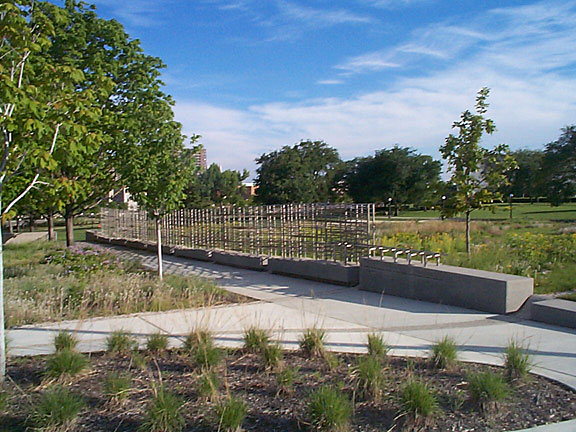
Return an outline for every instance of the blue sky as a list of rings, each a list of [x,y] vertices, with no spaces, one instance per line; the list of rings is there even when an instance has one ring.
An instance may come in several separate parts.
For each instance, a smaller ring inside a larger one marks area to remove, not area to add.
[[[93,0],[101,17],[118,19],[133,38],[139,38],[146,53],[162,58],[167,66],[163,74],[167,92],[175,98],[175,116],[183,125],[185,134],[200,133],[210,161],[232,169],[248,168],[254,176],[256,156],[305,139],[324,140],[339,151],[344,159],[372,154],[376,150],[399,144],[439,158],[438,149],[462,111],[473,106],[476,91],[485,86],[491,88],[489,116],[495,121],[498,131],[483,143],[488,146],[504,142],[515,148],[538,148],[559,136],[561,128],[576,121],[576,1],[320,0]]]

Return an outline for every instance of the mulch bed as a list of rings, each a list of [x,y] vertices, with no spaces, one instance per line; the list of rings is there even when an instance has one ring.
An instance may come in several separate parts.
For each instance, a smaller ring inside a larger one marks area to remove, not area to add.
[[[409,377],[417,377],[429,383],[435,390],[441,407],[439,413],[419,430],[430,431],[507,431],[576,418],[576,392],[550,380],[532,375],[527,380],[513,384],[510,396],[495,409],[483,413],[468,399],[465,376],[471,372],[491,370],[502,373],[501,368],[482,365],[461,363],[453,371],[437,370],[427,360],[391,357],[384,366],[387,383],[382,400],[378,403],[355,396],[353,379],[350,372],[358,356],[353,354],[336,354],[340,364],[330,369],[322,358],[307,359],[302,352],[284,352],[284,362],[299,369],[294,389],[290,394],[279,394],[274,374],[264,369],[260,357],[242,350],[229,350],[219,372],[225,383],[224,393],[228,392],[242,398],[248,404],[248,415],[242,428],[247,431],[287,431],[308,430],[307,399],[311,391],[323,384],[342,385],[342,392],[355,399],[351,431],[372,431],[407,430],[406,417],[399,416],[399,390]],[[130,355],[91,354],[90,370],[64,384],[83,397],[87,405],[72,429],[79,431],[136,431],[144,419],[153,384],[157,384],[160,370],[163,385],[183,398],[185,402],[182,410],[186,418],[186,431],[208,431],[217,429],[210,420],[214,404],[201,399],[197,393],[199,372],[181,350],[172,350],[156,358],[147,357],[147,368],[137,368],[132,364]],[[35,401],[48,386],[43,376],[48,357],[12,358],[8,366],[9,379],[4,387],[9,395],[8,405],[4,412],[0,412],[0,430],[23,431],[28,427],[27,418]],[[126,400],[122,403],[108,401],[104,394],[103,385],[108,375],[113,371],[131,373],[133,388]]]

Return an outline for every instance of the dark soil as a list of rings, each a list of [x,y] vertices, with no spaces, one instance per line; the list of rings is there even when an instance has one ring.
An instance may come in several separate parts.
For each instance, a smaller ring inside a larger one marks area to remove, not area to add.
[[[242,428],[247,431],[287,431],[308,430],[307,399],[311,391],[323,384],[341,385],[342,392],[356,401],[350,431],[365,431],[412,430],[414,425],[404,416],[399,416],[400,408],[398,400],[399,390],[409,377],[416,377],[429,383],[435,390],[440,406],[439,412],[418,430],[429,431],[507,431],[576,418],[576,392],[542,377],[532,376],[521,382],[512,383],[510,397],[488,411],[483,411],[469,400],[466,388],[466,375],[471,372],[491,370],[502,374],[501,368],[472,364],[460,364],[451,371],[437,370],[426,359],[391,358],[383,365],[387,379],[386,387],[380,402],[362,399],[354,392],[355,384],[350,372],[359,356],[350,354],[336,354],[340,364],[330,369],[322,358],[307,359],[301,352],[285,352],[284,364],[300,369],[292,392],[279,394],[274,374],[264,369],[260,357],[242,350],[227,351],[226,359],[218,369],[223,382],[222,395],[228,392],[243,399],[248,404],[248,415]],[[63,384],[82,397],[87,405],[70,431],[136,431],[144,420],[154,384],[158,384],[160,371],[163,385],[183,399],[182,411],[186,418],[186,431],[206,431],[217,430],[212,421],[214,403],[201,399],[197,392],[200,371],[192,365],[190,359],[182,351],[172,350],[157,358],[147,357],[145,369],[135,367],[129,355],[93,354],[90,358],[90,371],[69,380]],[[41,393],[51,385],[43,378],[47,357],[13,358],[8,365],[8,379],[4,389],[8,394],[8,403],[4,411],[0,408],[0,431],[23,431],[31,426],[27,419]],[[104,394],[103,383],[112,371],[130,373],[132,377],[132,389],[124,402],[110,402]]]

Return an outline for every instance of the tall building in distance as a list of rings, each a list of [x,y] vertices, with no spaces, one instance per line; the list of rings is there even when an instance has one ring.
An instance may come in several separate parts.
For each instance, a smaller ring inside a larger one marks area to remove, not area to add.
[[[207,169],[206,148],[202,147],[193,155],[195,162],[195,166],[199,168],[202,171]]]

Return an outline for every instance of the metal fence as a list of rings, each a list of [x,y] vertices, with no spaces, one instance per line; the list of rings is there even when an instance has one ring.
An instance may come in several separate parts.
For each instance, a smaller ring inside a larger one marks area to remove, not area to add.
[[[217,249],[280,257],[325,259],[347,263],[359,262],[360,257],[369,256],[371,247],[374,243],[374,204],[288,204],[282,205],[239,207],[233,206],[202,209],[184,209],[167,215],[162,221],[163,244],[170,246],[204,249]],[[112,237],[152,242],[156,241],[155,223],[147,217],[146,212],[112,209],[101,209],[101,227],[103,234]]]

